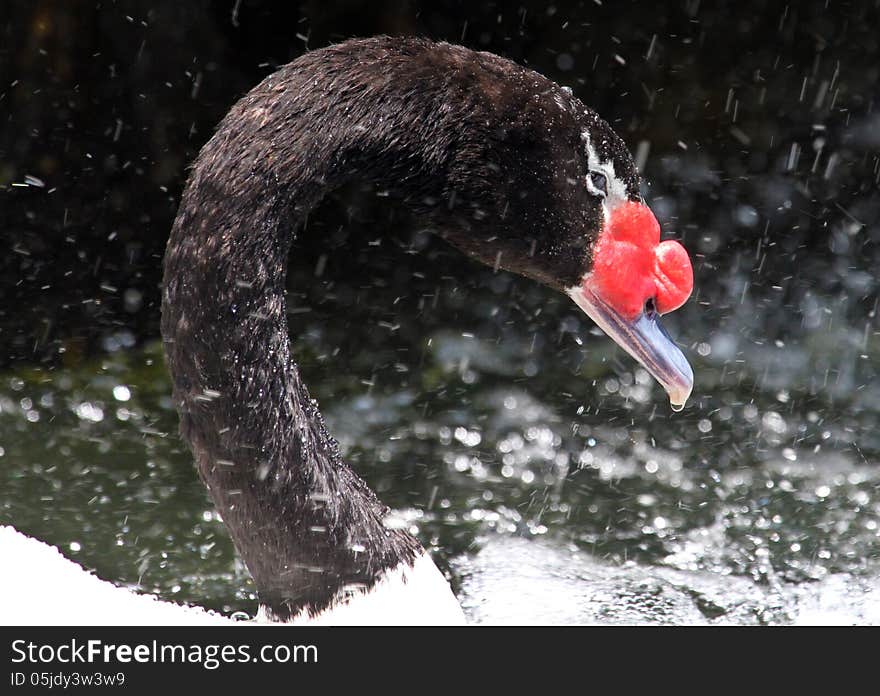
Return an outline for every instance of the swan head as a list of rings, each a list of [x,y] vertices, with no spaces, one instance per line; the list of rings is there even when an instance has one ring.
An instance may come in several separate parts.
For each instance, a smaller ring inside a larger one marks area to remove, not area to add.
[[[488,265],[526,275],[566,294],[611,338],[638,361],[665,389],[674,410],[681,410],[693,387],[693,372],[685,356],[663,328],[659,317],[680,307],[691,294],[694,276],[688,253],[678,241],[660,239],[660,225],[640,194],[640,176],[628,148],[611,127],[567,90],[548,81],[529,83],[528,79],[518,79],[507,90],[487,85],[479,93],[478,106],[487,127],[464,130],[463,138],[475,130],[482,139],[459,149],[455,204],[447,206],[459,219],[444,235],[454,245]]]

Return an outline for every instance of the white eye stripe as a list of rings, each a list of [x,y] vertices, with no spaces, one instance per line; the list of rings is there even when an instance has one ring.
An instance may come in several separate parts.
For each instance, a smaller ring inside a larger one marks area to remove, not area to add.
[[[627,191],[625,183],[617,177],[613,161],[602,161],[598,154],[592,145],[589,134],[586,130],[581,133],[584,144],[588,167],[591,172],[597,172],[606,177],[607,198],[603,205],[607,209],[612,209],[628,199]],[[586,174],[587,188],[593,193],[601,195],[591,183],[589,173]]]

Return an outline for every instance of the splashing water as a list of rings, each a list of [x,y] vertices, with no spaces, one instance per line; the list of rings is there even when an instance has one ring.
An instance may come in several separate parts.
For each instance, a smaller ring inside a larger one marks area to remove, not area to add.
[[[687,415],[671,419],[658,404],[663,392],[639,367],[612,365],[613,346],[590,336],[586,352],[574,342],[564,350],[513,335],[498,341],[441,330],[431,334],[421,365],[398,362],[377,376],[371,354],[354,346],[332,360],[350,365],[351,375],[327,375],[322,358],[341,344],[331,332],[308,332],[296,343],[302,366],[350,463],[395,511],[395,521],[419,536],[451,574],[471,620],[497,622],[707,623],[878,622],[877,559],[880,548],[880,473],[868,461],[878,448],[873,411],[854,411],[852,419],[828,419],[818,396],[792,388],[781,391],[775,379],[741,370],[733,380],[721,349],[696,356],[699,390]],[[19,372],[0,381],[1,462],[0,521],[61,547],[64,553],[104,577],[171,600],[192,602],[229,612],[255,612],[253,589],[176,433],[176,419],[158,345],[142,351],[118,352],[80,370]],[[786,384],[810,384],[797,370],[810,356],[788,350]],[[595,393],[584,403],[584,389]]]

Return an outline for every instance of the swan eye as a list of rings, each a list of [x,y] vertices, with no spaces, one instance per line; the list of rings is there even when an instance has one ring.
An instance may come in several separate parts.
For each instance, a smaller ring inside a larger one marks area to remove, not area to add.
[[[588,175],[589,182],[596,193],[600,194],[604,197],[607,196],[607,179],[605,175],[597,171],[590,171]]]

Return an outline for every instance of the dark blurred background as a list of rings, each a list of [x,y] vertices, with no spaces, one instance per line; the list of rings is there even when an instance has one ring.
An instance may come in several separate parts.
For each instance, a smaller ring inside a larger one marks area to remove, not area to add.
[[[252,588],[181,442],[158,338],[161,260],[190,162],[232,104],[271,71],[306,51],[357,35],[417,34],[496,52],[568,86],[615,127],[643,167],[644,194],[668,236],[683,241],[695,262],[695,296],[666,323],[696,369],[690,408],[673,416],[659,388],[565,297],[535,283],[479,265],[419,230],[419,221],[366,185],[350,185],[322,202],[293,246],[287,299],[294,354],[346,457],[386,503],[401,513],[460,590],[471,620],[522,621],[510,606],[533,608],[540,622],[613,620],[758,622],[829,621],[828,597],[847,622],[879,623],[880,495],[880,331],[876,324],[880,230],[880,1],[600,2],[360,2],[1,0],[0,5],[0,521],[55,545],[102,577],[168,598],[221,609],[255,611]],[[535,580],[546,575],[569,580],[547,586]],[[813,597],[821,612],[810,614],[804,598]],[[573,561],[571,543],[586,554]]]
[[[682,314],[710,327],[726,324],[757,342],[795,340],[806,332],[826,332],[842,316],[855,351],[871,330],[876,310],[880,196],[880,115],[877,104],[880,57],[877,2],[651,2],[272,2],[268,0],[203,0],[196,2],[5,0],[0,15],[0,362],[73,362],[95,351],[125,347],[158,336],[160,261],[189,164],[229,106],[264,76],[306,51],[354,36],[413,33],[491,51],[526,65],[567,86],[615,127],[644,165],[645,193],[668,234],[684,240],[695,261],[698,293]],[[322,208],[296,246],[314,303],[329,293],[353,303],[359,286],[383,286],[392,296],[409,295],[413,275],[456,276],[459,284],[479,284],[490,269],[460,273],[462,260],[438,241],[420,240],[425,253],[410,266],[397,246],[413,243],[413,221],[361,191],[347,191]],[[400,245],[371,246],[370,242],[391,226]],[[327,271],[315,279],[314,265],[327,262]]]

